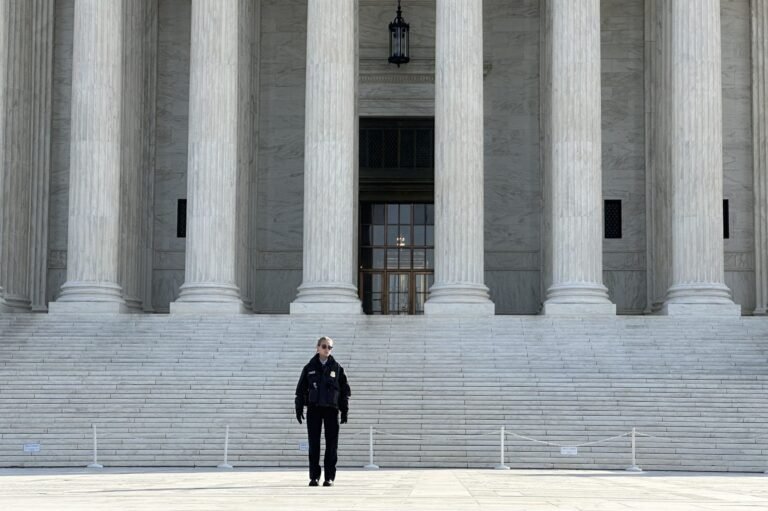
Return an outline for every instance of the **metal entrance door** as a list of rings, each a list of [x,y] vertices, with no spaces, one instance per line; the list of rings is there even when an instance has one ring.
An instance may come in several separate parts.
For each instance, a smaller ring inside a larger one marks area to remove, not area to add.
[[[434,280],[434,206],[429,203],[396,203],[362,202],[361,206],[360,237],[360,263],[359,288],[365,314],[423,314],[424,304],[428,296],[428,291]]]

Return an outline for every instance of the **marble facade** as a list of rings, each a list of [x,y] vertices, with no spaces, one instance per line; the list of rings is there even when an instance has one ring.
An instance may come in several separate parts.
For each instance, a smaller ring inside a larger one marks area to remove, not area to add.
[[[0,63],[13,62],[23,50],[34,66],[0,66],[0,150],[3,223],[0,227],[0,281],[5,311],[87,309],[106,294],[114,299],[108,310],[157,312],[222,309],[231,312],[281,313],[306,311],[307,290],[321,293],[318,303],[335,302],[325,294],[328,282],[355,309],[355,233],[336,233],[335,251],[349,251],[337,273],[326,274],[308,235],[322,233],[323,225],[307,230],[307,164],[325,158],[308,152],[305,137],[311,127],[308,60],[307,34],[313,0],[135,0],[35,0],[29,13],[17,13],[21,0],[0,1]],[[665,48],[659,21],[677,0],[569,0],[566,4],[589,13],[595,32],[581,45],[596,58],[588,88],[593,112],[591,143],[598,156],[590,165],[590,184],[579,175],[568,178],[569,158],[552,168],[547,155],[557,151],[549,114],[554,105],[569,103],[552,95],[558,83],[546,80],[550,62],[568,63],[575,42],[567,40],[560,54],[546,24],[562,15],[563,0],[407,0],[402,7],[412,32],[412,62],[399,68],[387,64],[386,26],[394,14],[394,1],[348,0],[357,11],[348,25],[357,39],[354,61],[333,61],[329,70],[356,67],[357,80],[339,93],[341,99],[356,95],[353,117],[404,116],[440,117],[436,104],[437,88],[450,94],[462,79],[440,74],[451,67],[438,51],[441,8],[450,15],[481,4],[482,51],[459,57],[482,75],[480,129],[458,134],[460,143],[480,135],[482,191],[467,203],[479,207],[480,229],[454,226],[454,233],[473,234],[475,238],[457,240],[440,266],[450,270],[441,284],[471,282],[473,290],[488,288],[484,314],[534,314],[559,310],[557,290],[568,289],[575,314],[595,312],[593,290],[599,290],[599,313],[639,314],[664,311],[671,285],[699,280],[717,284],[728,311],[765,314],[768,299],[765,128],[766,9],[756,0],[706,0],[720,27],[720,82],[722,157],[712,171],[720,176],[721,197],[729,200],[730,237],[717,243],[718,215],[708,216],[705,267],[720,266],[716,274],[674,275],[673,266],[689,267],[672,252],[690,230],[676,226],[673,213],[691,197],[685,191],[675,207],[669,179],[685,169],[667,166],[662,140],[668,121],[660,113],[674,111],[664,65],[676,50]],[[111,160],[120,172],[96,191],[117,195],[101,198],[106,213],[73,201],[82,185],[73,169],[82,168],[78,151],[83,110],[76,106],[79,73],[76,41],[82,36],[75,10],[92,2],[119,11],[120,50],[111,67],[120,72],[121,93],[106,106],[124,114],[111,140],[120,140],[123,148]],[[192,31],[194,8],[212,3],[217,12],[227,6],[239,15],[229,43],[238,59],[230,74],[211,62],[216,75],[196,98],[194,45],[213,29],[208,24]],[[229,175],[210,182],[237,184],[200,198],[193,175],[225,170],[223,160],[193,154],[195,104],[209,109],[232,130],[222,136]],[[201,221],[187,208],[187,239],[176,236],[179,199],[225,202],[232,210],[210,222],[231,230],[212,245],[210,236],[197,245],[192,234]],[[583,210],[554,208],[553,184],[567,194],[590,195],[589,237],[576,230],[568,242],[546,218],[582,218]],[[622,239],[602,239],[602,199],[621,199],[623,212]],[[31,126],[21,125],[12,109],[15,80],[29,80],[35,92],[23,100]],[[112,219],[102,235],[80,234],[71,221],[84,215]],[[355,168],[344,183],[342,216],[356,225]],[[479,254],[461,256],[474,277],[448,263],[458,261],[460,247],[481,245]],[[78,282],[99,282],[99,288],[72,298]],[[694,209],[707,212],[720,203],[713,194]],[[472,303],[454,287],[447,303]],[[26,184],[16,182],[19,166],[33,169]],[[225,87],[230,84],[219,108],[207,99]],[[21,47],[14,37],[24,26],[30,37]],[[571,251],[574,241],[584,241],[577,260]],[[91,259],[97,247],[115,252]],[[194,281],[200,293],[182,296]],[[588,281],[590,293],[572,292]],[[436,167],[436,183],[449,174]],[[566,143],[574,132],[561,125]],[[335,185],[335,173],[320,182]],[[565,257],[553,266],[552,253]],[[442,238],[455,240],[449,229]]]

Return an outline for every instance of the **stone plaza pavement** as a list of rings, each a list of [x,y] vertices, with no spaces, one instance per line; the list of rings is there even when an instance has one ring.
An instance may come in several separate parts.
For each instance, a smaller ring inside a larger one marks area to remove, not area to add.
[[[221,471],[206,469],[107,469],[93,472],[83,469],[2,469],[0,473],[0,510],[7,511],[163,510],[343,510],[358,511],[391,510],[480,510],[582,511],[629,510],[678,511],[701,510],[724,511],[768,509],[768,475],[757,474],[669,472],[630,473],[602,471],[546,470],[514,470],[510,471],[451,469],[385,470],[376,471],[342,470],[337,474],[337,485],[331,488],[307,487],[306,470],[274,470],[240,469]]]

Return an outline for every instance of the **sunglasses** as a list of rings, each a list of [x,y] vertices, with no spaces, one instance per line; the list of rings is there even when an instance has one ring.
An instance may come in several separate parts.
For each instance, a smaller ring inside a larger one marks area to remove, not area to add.
[[[333,349],[333,346],[332,345],[322,344],[319,348],[331,350]]]

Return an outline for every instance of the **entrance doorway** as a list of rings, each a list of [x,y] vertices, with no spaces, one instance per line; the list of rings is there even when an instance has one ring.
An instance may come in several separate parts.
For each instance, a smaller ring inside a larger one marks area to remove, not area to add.
[[[377,315],[396,314],[423,314],[425,302],[434,279],[434,120],[430,118],[360,118],[359,280],[358,285],[364,313]]]
[[[425,302],[434,279],[434,206],[430,203],[394,203],[366,202],[361,204],[360,291],[364,312],[368,314],[423,314]]]

